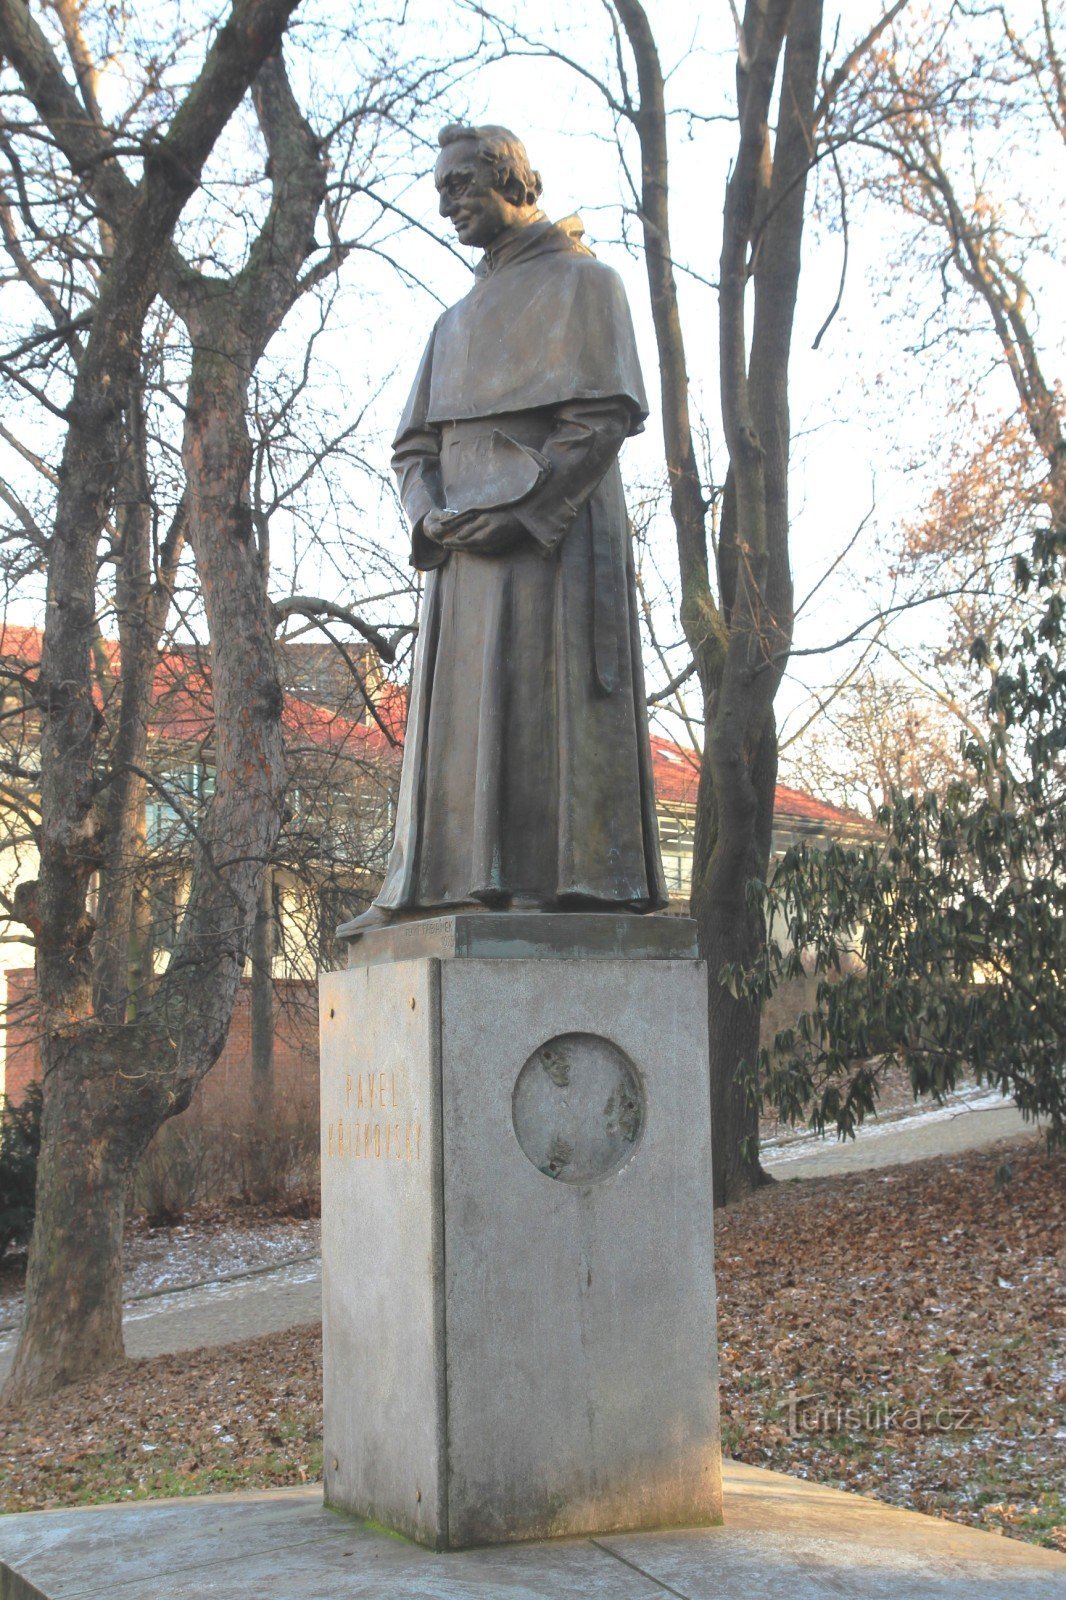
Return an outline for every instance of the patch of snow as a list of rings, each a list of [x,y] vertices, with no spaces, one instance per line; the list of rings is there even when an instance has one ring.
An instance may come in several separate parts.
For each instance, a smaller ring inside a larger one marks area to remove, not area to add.
[[[1001,1108],[1014,1103],[997,1091],[971,1087],[948,1094],[942,1104],[903,1112],[888,1119],[869,1118],[856,1130],[856,1142],[897,1134],[904,1128],[912,1128],[952,1120],[958,1116]],[[824,1135],[808,1129],[802,1133],[768,1139],[761,1146],[761,1153],[773,1159],[775,1165],[803,1158],[816,1146],[854,1142],[838,1140],[829,1129]]]
[[[320,1225],[318,1220],[277,1219],[246,1227],[224,1222],[153,1230],[134,1228],[127,1238],[124,1251],[124,1305],[146,1301],[151,1309],[160,1310],[163,1298],[202,1286],[222,1287],[227,1280],[239,1279],[294,1263],[316,1261],[320,1250]],[[17,1328],[23,1309],[22,1282],[12,1277],[0,1290],[0,1350]]]
[[[132,1234],[126,1244],[124,1299],[224,1278],[319,1252],[320,1235],[319,1222],[279,1220],[246,1228],[224,1223],[202,1228],[185,1227]]]
[[[320,1277],[321,1268],[320,1257],[316,1254],[293,1261],[239,1275],[139,1298],[125,1305],[123,1321],[127,1325],[173,1311],[187,1311],[197,1306],[224,1300],[233,1300],[251,1297],[267,1288],[291,1287],[315,1281]]]

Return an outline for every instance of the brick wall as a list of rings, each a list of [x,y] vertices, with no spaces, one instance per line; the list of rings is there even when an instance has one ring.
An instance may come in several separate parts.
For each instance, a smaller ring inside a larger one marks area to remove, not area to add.
[[[34,972],[32,968],[16,968],[7,970],[7,1004],[4,1019],[5,1068],[4,1079],[4,1092],[13,1104],[21,1103],[29,1083],[40,1079],[40,1055],[37,1038],[37,1021],[34,1000]]]
[[[278,1124],[318,1127],[318,1041],[317,986],[310,981],[284,980],[275,983],[275,1044],[274,1048],[275,1116]],[[235,1132],[250,1125],[253,1094],[250,1039],[250,983],[246,980],[241,983],[226,1043],[219,1059],[198,1088],[187,1111],[177,1120],[183,1127],[224,1126]],[[7,971],[6,1056],[6,1092],[13,1104],[21,1101],[28,1083],[40,1078],[40,1055],[34,999],[34,971],[28,967]]]

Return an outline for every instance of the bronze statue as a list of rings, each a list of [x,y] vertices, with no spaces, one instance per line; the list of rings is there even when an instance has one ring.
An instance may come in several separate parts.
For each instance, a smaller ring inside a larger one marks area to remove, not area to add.
[[[440,317],[432,333],[396,436],[393,463],[412,533],[412,564],[427,574],[410,704],[394,843],[381,892],[351,932],[399,917],[451,910],[652,910],[667,901],[657,835],[630,540],[617,456],[624,438],[639,431],[648,410],[622,281],[583,245],[577,217],[553,225],[537,207],[542,184],[518,138],[500,126],[443,128],[435,177],[441,208],[462,244],[484,250],[471,291]]]

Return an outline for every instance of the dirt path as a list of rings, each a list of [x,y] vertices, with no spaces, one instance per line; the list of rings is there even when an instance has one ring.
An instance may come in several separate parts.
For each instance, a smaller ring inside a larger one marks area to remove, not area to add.
[[[304,1259],[173,1292],[128,1301],[124,1325],[127,1352],[133,1356],[146,1356],[219,1345],[317,1321],[320,1316],[320,1259],[310,1255]],[[763,1162],[779,1181],[836,1176],[981,1148],[1027,1129],[1017,1109],[984,1091],[970,1090],[941,1108],[909,1110],[894,1117],[865,1124],[854,1140],[842,1144],[807,1133],[766,1144]],[[13,1358],[15,1333],[0,1331],[0,1383],[6,1375]]]

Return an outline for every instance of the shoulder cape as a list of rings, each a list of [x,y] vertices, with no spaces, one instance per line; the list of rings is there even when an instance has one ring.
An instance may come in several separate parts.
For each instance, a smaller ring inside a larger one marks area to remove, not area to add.
[[[630,311],[621,279],[613,269],[597,261],[565,226],[550,225],[536,233],[525,247],[480,277],[469,293],[437,320],[396,435],[398,441],[415,429],[583,400],[625,399],[632,413],[631,433],[639,432],[648,411]]]

